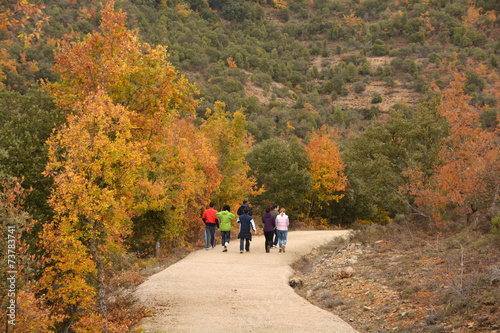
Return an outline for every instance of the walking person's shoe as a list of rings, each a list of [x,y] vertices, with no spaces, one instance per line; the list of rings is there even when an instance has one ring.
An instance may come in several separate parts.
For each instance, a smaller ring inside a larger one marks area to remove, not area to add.
[[[240,254],[243,254],[243,250],[240,250]]]
[[[223,252],[227,252],[227,246],[224,246]]]
[[[280,248],[279,250],[280,254],[282,252],[282,248]]]
[[[266,253],[269,253],[270,251],[270,247],[268,244],[266,247]]]
[[[283,245],[282,248],[283,253],[285,253],[285,247],[287,246]]]

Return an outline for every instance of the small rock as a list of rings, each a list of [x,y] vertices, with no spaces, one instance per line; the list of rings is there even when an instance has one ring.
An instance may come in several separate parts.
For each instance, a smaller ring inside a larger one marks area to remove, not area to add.
[[[308,298],[312,297],[314,293],[313,290],[308,290],[306,294],[306,295]]]
[[[425,317],[425,323],[428,325],[434,325],[436,322],[436,317],[433,315],[429,315]]]
[[[372,308],[371,308],[367,306],[363,306],[363,310],[368,311],[372,311]]]
[[[405,311],[404,311],[400,313],[400,316],[403,317],[407,316],[409,314]]]
[[[354,274],[354,269],[350,266],[346,266],[348,267],[343,268],[337,272],[336,277],[339,279],[349,278],[353,276]]]
[[[303,283],[303,280],[300,278],[295,276],[289,280],[289,284],[292,288],[301,287],[302,287]]]

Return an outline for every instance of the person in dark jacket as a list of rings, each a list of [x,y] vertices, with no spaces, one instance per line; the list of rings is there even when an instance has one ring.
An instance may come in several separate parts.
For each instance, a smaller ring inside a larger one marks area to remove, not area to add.
[[[245,207],[242,215],[238,217],[237,223],[240,223],[240,227],[238,237],[240,240],[240,253],[243,253],[243,249],[244,243],[246,240],[245,248],[246,252],[250,252],[250,241],[252,240],[252,236],[250,228],[252,228],[255,233],[256,230],[254,221],[249,214],[248,215],[249,211],[248,207]]]
[[[267,253],[269,253],[273,242],[273,236],[275,232],[275,218],[272,213],[271,215],[271,210],[268,206],[266,209],[266,213],[262,217],[262,221],[264,225],[263,232],[264,230],[265,240],[265,248]]]
[[[252,210],[249,205],[247,200],[244,200],[242,205],[241,205],[237,211],[237,215],[239,215],[239,216],[244,214],[244,209],[247,208],[249,209],[248,215],[252,216]]]

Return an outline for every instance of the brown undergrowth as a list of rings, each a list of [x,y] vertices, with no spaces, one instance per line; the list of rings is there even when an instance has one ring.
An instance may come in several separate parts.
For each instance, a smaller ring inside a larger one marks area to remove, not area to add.
[[[314,304],[338,315],[360,332],[500,332],[500,236],[475,229],[463,228],[438,232],[433,230],[422,231],[422,226],[412,225],[403,221],[385,226],[373,225],[353,231],[349,239],[339,239],[319,248],[295,262],[293,267],[297,274],[290,280],[297,293]]]

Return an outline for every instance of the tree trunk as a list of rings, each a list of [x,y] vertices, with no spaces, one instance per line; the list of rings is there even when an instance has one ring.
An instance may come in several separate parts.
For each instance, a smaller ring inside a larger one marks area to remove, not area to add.
[[[159,240],[155,240],[155,256],[157,259],[161,256],[160,255],[161,244]]]
[[[104,277],[104,268],[103,261],[102,257],[98,253],[96,243],[96,231],[94,230],[91,237],[90,242],[90,252],[92,255],[96,264],[97,269],[98,273],[97,272],[98,292],[98,306],[99,312],[104,316],[105,322],[104,332],[108,332],[108,324],[106,302],[105,288]]]
[[[306,220],[307,224],[309,222],[309,218],[312,208],[314,200],[314,198],[311,198],[311,201],[309,205],[308,204],[308,208],[306,216]]]

